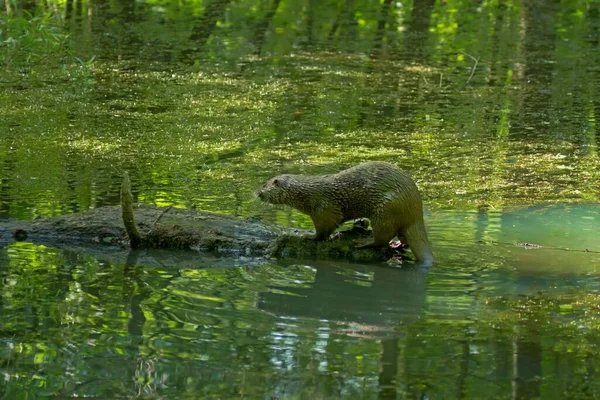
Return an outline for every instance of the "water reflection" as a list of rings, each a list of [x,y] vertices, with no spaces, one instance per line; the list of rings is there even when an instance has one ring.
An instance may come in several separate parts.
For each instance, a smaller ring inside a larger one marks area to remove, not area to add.
[[[308,284],[270,285],[268,292],[260,294],[258,302],[259,308],[280,317],[291,318],[309,318],[350,323],[351,327],[349,333],[366,334],[370,332],[375,335],[382,331],[393,332],[395,326],[416,321],[422,312],[425,301],[425,291],[426,273],[416,269],[398,269],[386,267],[376,268],[347,264],[336,264],[313,261],[306,268],[310,269],[313,276]]]
[[[22,242],[8,245],[0,250],[0,273],[2,285],[0,352],[9,398],[18,398],[29,392],[36,395],[118,397],[122,396],[177,397],[191,395],[209,397],[289,397],[309,395],[316,398],[471,398],[473,392],[496,398],[561,398],[565,392],[575,395],[592,389],[584,383],[596,378],[594,369],[589,367],[600,359],[595,350],[598,278],[596,268],[600,261],[594,253],[576,253],[582,263],[575,268],[564,268],[571,252],[548,249],[531,249],[465,240],[469,233],[483,239],[496,234],[539,233],[540,222],[548,235],[536,239],[553,241],[552,224],[557,223],[563,233],[585,239],[592,208],[568,206],[514,211],[482,218],[480,214],[446,213],[443,223],[457,227],[453,241],[435,240],[439,263],[426,273],[406,265],[401,268],[308,260],[284,264],[218,267],[220,259],[185,260],[179,268],[175,257],[138,252],[120,264],[68,250],[57,250]],[[547,216],[569,214],[570,226]],[[431,217],[433,235],[438,236],[435,220],[442,217],[434,213]]]
[[[258,308],[285,320],[290,320],[284,326],[297,326],[298,322],[307,318],[322,321],[319,331],[319,340],[313,350],[326,354],[331,351],[332,342],[341,333],[354,337],[381,338],[379,351],[378,397],[382,399],[396,398],[397,394],[399,343],[397,327],[412,323],[420,318],[425,302],[426,272],[417,269],[371,268],[357,265],[311,262],[309,268],[313,274],[311,286],[294,284],[282,285],[269,285],[269,291],[260,294]],[[347,323],[347,327],[333,330],[326,322]],[[332,372],[328,363],[321,363],[319,370]]]
[[[112,7],[98,2],[49,7],[64,14],[65,27],[71,31],[72,50],[82,61],[98,56],[92,66],[59,70],[41,67],[25,79],[19,73],[1,97],[6,144],[1,148],[3,184],[0,189],[0,214],[25,219],[65,213],[116,203],[121,171],[129,169],[138,201],[199,208],[239,215],[257,215],[274,218],[272,211],[257,210],[251,199],[252,191],[269,177],[284,172],[327,173],[367,160],[384,159],[406,167],[418,181],[427,202],[435,208],[472,209],[484,205],[501,206],[560,201],[596,201],[598,126],[598,13],[595,7],[569,2],[493,2],[474,6],[467,2],[361,2],[343,1],[299,3],[273,0],[257,6],[252,2],[211,1],[207,8],[196,3],[147,4],[135,8],[129,1]],[[289,224],[295,215],[277,216]]]

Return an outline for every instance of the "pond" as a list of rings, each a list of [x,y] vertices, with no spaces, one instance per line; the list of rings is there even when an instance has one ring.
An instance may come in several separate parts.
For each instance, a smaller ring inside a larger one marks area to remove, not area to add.
[[[125,0],[58,2],[49,0],[36,8],[37,19],[19,19],[15,10],[0,15],[0,62],[5,71],[0,80],[0,221],[45,218],[118,204],[123,170],[131,174],[135,202],[216,212],[288,227],[313,228],[309,218],[289,208],[264,206],[252,194],[264,181],[279,173],[329,174],[370,159],[393,162],[410,173],[423,193],[426,223],[437,262],[427,271],[405,264],[397,266],[314,260],[270,260],[263,262],[173,251],[169,262],[154,250],[132,254],[126,263],[116,262],[110,249],[104,255],[3,239],[0,249],[0,397],[9,399],[86,397],[103,398],[313,399],[592,398],[600,396],[600,292],[599,198],[600,194],[600,4],[596,1],[361,1],[224,0],[179,2]]]
[[[197,267],[155,266],[138,263],[115,264],[83,254],[24,243],[9,245],[2,253],[3,276],[2,331],[2,355],[6,398],[87,396],[101,398],[141,397],[148,398],[411,398],[513,398],[562,398],[599,392],[595,366],[599,362],[598,343],[600,245],[590,239],[595,229],[596,206],[583,206],[535,208],[483,217],[476,213],[441,212],[429,217],[438,263],[428,272],[419,269],[308,260],[289,261],[258,266],[219,266],[221,260],[198,262]],[[525,231],[548,248],[535,248],[485,241],[496,237],[509,243]],[[565,235],[590,252],[549,247],[563,243]],[[569,224],[562,223],[561,216],[568,217]]]

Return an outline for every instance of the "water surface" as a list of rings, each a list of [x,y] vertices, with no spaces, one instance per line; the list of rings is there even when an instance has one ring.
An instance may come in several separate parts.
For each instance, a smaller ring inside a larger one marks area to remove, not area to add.
[[[71,396],[177,398],[370,398],[424,397],[435,398],[532,398],[569,398],[595,390],[596,373],[592,367],[598,361],[597,332],[600,249],[597,242],[585,242],[596,223],[588,218],[599,210],[596,205],[538,207],[485,216],[477,213],[439,212],[428,217],[437,263],[429,272],[406,264],[400,267],[303,260],[254,266],[219,266],[206,261],[186,267],[112,263],[67,250],[57,250],[22,242],[2,248],[2,354],[6,398],[49,395],[63,397]],[[561,226],[565,239],[557,241],[549,221],[566,213],[571,224]],[[522,239],[535,239],[538,246],[515,246]],[[520,236],[529,231],[537,235]]]

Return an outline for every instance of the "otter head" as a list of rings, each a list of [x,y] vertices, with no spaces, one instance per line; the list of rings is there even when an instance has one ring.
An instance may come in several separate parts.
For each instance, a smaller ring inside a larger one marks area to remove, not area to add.
[[[288,189],[292,180],[291,176],[287,175],[281,175],[273,178],[266,182],[256,193],[257,197],[261,200],[273,204],[286,204],[286,200],[288,193]]]

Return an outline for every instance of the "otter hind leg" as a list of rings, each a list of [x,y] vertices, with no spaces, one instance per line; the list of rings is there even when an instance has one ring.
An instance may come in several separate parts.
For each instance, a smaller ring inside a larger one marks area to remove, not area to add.
[[[389,225],[384,225],[372,221],[373,231],[373,240],[365,243],[360,244],[356,247],[359,248],[382,247],[389,246],[389,243],[396,235],[397,228]]]

